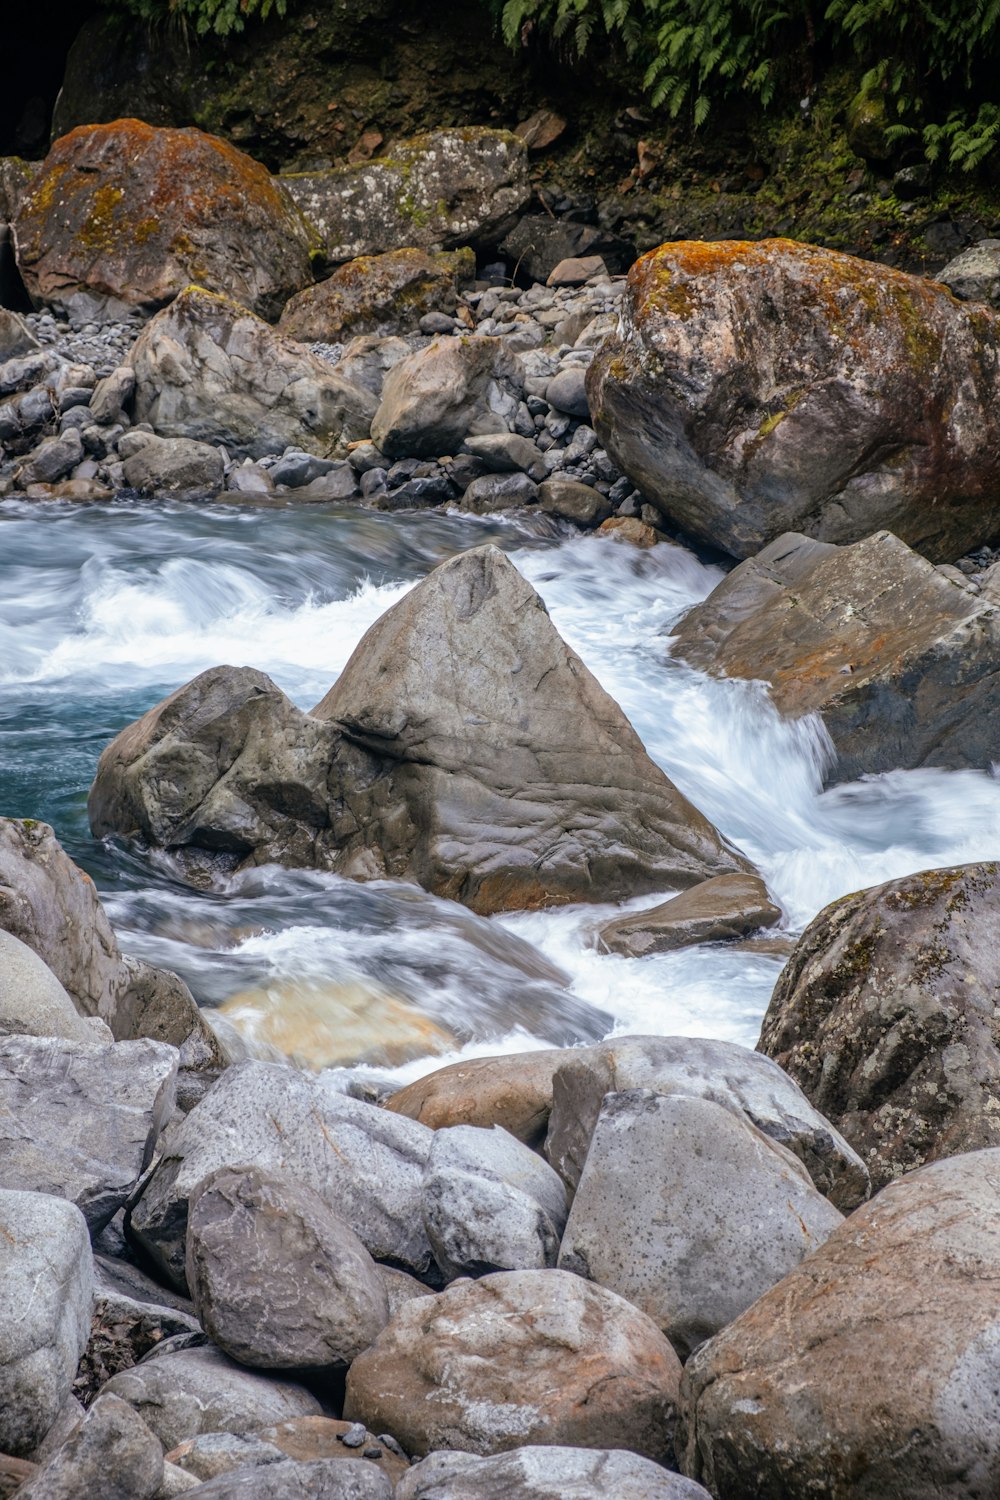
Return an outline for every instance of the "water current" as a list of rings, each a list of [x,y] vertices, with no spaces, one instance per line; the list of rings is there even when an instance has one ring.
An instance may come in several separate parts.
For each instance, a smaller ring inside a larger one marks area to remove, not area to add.
[[[1000,846],[1000,780],[988,773],[923,770],[893,773],[822,791],[822,772],[831,750],[819,721],[783,722],[760,684],[716,682],[670,659],[671,624],[720,580],[722,572],[675,545],[640,551],[604,538],[557,533],[550,523],[425,514],[393,515],[330,507],[183,506],[167,503],[81,507],[0,503],[0,815],[41,817],[97,883],[125,950],[181,973],[203,1005],[214,1007],[248,991],[294,1011],[302,997],[336,1030],[341,1006],[393,1028],[396,1007],[415,1007],[431,1020],[433,1038],[397,1070],[410,1078],[456,1055],[509,1051],[629,1031],[712,1036],[752,1045],[783,959],[768,951],[709,945],[636,961],[595,952],[593,932],[616,908],[587,906],[486,920],[404,884],[359,885],[333,876],[268,867],[235,877],[222,889],[192,889],[165,856],[91,839],[84,805],[98,756],[117,731],[197,672],[222,662],[261,668],[304,709],[320,701],[369,624],[437,563],[468,547],[495,540],[540,591],[559,630],[628,714],[653,758],[726,835],[757,862],[784,914],[783,933],[793,938],[822,907],[842,893],[919,869],[995,856]]]

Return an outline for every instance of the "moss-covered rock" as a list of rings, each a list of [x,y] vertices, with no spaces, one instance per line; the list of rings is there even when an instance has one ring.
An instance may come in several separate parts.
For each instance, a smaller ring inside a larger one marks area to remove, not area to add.
[[[432,253],[410,248],[373,256],[362,256],[341,266],[330,278],[297,294],[287,303],[279,324],[280,332],[304,341],[342,341],[363,334],[387,335],[415,331],[422,315],[434,311],[453,313],[457,304],[459,285],[475,278],[475,256],[470,250]]]
[[[289,196],[261,165],[226,142],[193,129],[157,129],[137,120],[123,119],[107,125],[81,127],[57,141],[37,174],[21,194],[14,223],[18,268],[35,304],[89,312],[161,307],[192,281],[231,295],[256,312],[275,318],[289,296],[312,280],[310,253],[315,247],[308,228]]]

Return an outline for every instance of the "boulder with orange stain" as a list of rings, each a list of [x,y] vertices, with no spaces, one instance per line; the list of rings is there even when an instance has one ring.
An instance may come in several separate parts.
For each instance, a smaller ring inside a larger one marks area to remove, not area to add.
[[[783,714],[795,718],[819,712],[833,743],[837,757],[825,768],[828,782],[851,780],[863,774],[924,765],[987,768],[995,760],[1000,706],[1000,679],[995,669],[1000,651],[1000,590],[988,578],[981,584],[950,567],[936,567],[887,531],[845,547],[835,547],[790,532],[732,571],[704,602],[690,610],[677,627],[672,650],[692,665],[719,675],[768,682],[772,701]]]
[[[312,282],[311,254],[317,247],[315,237],[286,191],[272,179],[266,168],[226,142],[195,129],[160,129],[131,118],[107,124],[79,127],[57,141],[20,200],[14,227],[18,267],[33,303],[78,316],[118,315],[131,309],[152,310],[164,305],[191,282],[228,295],[265,317],[276,318],[289,296]]]
[[[693,535],[743,559],[789,529],[835,544],[853,542],[885,527],[938,562],[1000,536],[1000,428],[994,418],[1000,396],[1000,314],[987,307],[960,303],[940,284],[835,252],[782,239],[759,242],[671,242],[639,259],[629,275],[619,329],[601,345],[588,375],[588,392],[595,429],[618,465],[663,513]]]

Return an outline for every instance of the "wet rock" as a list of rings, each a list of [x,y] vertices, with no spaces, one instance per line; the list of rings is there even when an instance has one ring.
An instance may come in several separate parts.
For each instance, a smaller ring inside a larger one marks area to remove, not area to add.
[[[322,237],[328,261],[338,262],[406,247],[450,247],[496,243],[531,194],[523,142],[509,132],[468,127],[435,131],[395,144],[385,158],[323,172],[283,176],[281,182]]]
[[[559,1266],[612,1289],[653,1318],[683,1358],[731,1322],[825,1240],[844,1217],[814,1187],[802,1163],[732,1110],[704,1099],[634,1090],[606,1095],[570,1212],[559,1256]]]
[[[42,1191],[75,1203],[82,1211],[92,1233],[97,1233],[125,1202],[151,1158],[156,1139],[174,1108],[178,1057],[175,1049],[150,1041],[110,1043],[70,1041],[47,1037],[10,1036],[0,1039],[0,1182],[5,1188]]]
[[[463,1124],[489,1128],[497,1124],[532,1148],[543,1141],[552,1101],[552,1075],[565,1059],[561,1049],[547,1050],[464,1060],[434,1071],[391,1095],[384,1105],[388,1110],[408,1116],[434,1129]]]
[[[295,446],[325,458],[342,455],[349,442],[367,437],[376,404],[369,393],[349,383],[325,361],[293,341],[282,337],[235,301],[192,286],[148,323],[128,356],[137,381],[134,400],[135,420],[149,423],[160,436],[224,444],[233,456],[257,458]]]
[[[466,339],[438,339],[393,366],[384,380],[381,403],[372,421],[371,436],[379,450],[390,458],[455,453],[467,437],[508,431],[523,394],[524,374],[519,360],[501,339],[478,337]]]
[[[160,1162],[131,1214],[131,1232],[179,1289],[185,1286],[185,1240],[189,1199],[205,1176],[221,1167],[254,1166],[266,1171],[279,1170],[316,1192],[355,1232],[372,1255],[424,1273],[431,1263],[431,1251],[422,1224],[420,1194],[424,1165],[433,1135],[423,1126],[335,1092],[287,1067],[250,1060],[230,1068],[170,1136]]]
[[[0,1190],[0,1451],[21,1458],[34,1450],[52,1426],[69,1397],[75,1370],[89,1338],[93,1297],[93,1260],[85,1220],[77,1208],[61,1199],[39,1193]]]
[[[310,232],[289,197],[262,166],[226,142],[193,129],[157,129],[138,120],[120,120],[108,125],[81,126],[58,140],[20,202],[14,226],[18,268],[35,305],[45,304],[80,317],[117,316],[131,308],[158,309],[193,282],[226,294],[264,316],[276,317],[287,298],[312,280]]]
[[[607,268],[617,274],[626,271],[635,259],[635,247],[632,242],[600,228],[540,214],[524,215],[502,243],[501,248],[510,260],[517,263],[522,273],[536,282],[545,282],[557,265],[567,259],[593,256],[603,258]]]
[[[389,1319],[387,1295],[374,1262],[353,1230],[310,1187],[280,1175],[242,1166],[221,1169],[204,1178],[190,1200],[186,1241],[186,1278],[202,1325],[222,1351],[244,1364],[260,1369],[346,1368],[379,1334]]]
[[[488,1130],[468,1125],[441,1128],[433,1137],[423,1183],[423,1217],[437,1263],[447,1279],[486,1272],[541,1269],[555,1264],[567,1213],[566,1190],[556,1173],[529,1148],[498,1126]]]
[[[990,1149],[936,1163],[886,1188],[849,1218],[820,1249],[693,1357],[684,1373],[678,1443],[683,1470],[729,1500],[781,1494],[791,1500],[849,1494],[859,1500],[970,1500],[987,1492],[1000,1462],[1000,1425],[995,1398],[995,1355],[1000,1329],[997,1270],[1000,1259],[1000,1152]]]
[[[116,1395],[133,1407],[156,1435],[166,1452],[188,1439],[205,1432],[251,1433],[265,1425],[295,1417],[320,1414],[320,1403],[302,1385],[263,1377],[241,1367],[211,1346],[166,1351],[147,1358],[132,1369],[117,1374],[104,1388],[105,1393]]]
[[[607,338],[591,364],[588,386],[595,427],[613,460],[663,513],[695,537],[744,558],[792,528],[826,542],[849,543],[886,527],[934,560],[947,560],[994,536],[1000,526],[1000,494],[995,485],[1000,443],[991,415],[1000,386],[1000,325],[992,311],[958,305],[948,292],[929,281],[821,248],[775,239],[756,243],[683,241],[649,253],[631,270],[622,307],[621,331]]]
[[[847,896],[827,907],[807,928],[780,977],[763,1023],[759,1048],[782,1065],[820,1110],[824,1110],[864,1158],[876,1187],[929,1160],[1000,1144],[1000,1053],[996,1042],[1000,939],[1000,867],[991,862],[922,872]]]
[[[616,515],[601,524],[599,530],[644,549],[654,546],[660,541],[657,531],[637,517],[626,517]]]
[[[600,1450],[547,1446],[522,1448],[490,1457],[444,1452],[433,1453],[411,1469],[396,1488],[396,1500],[612,1500],[708,1500],[708,1493],[700,1486],[637,1455],[620,1450]]]
[[[684,1037],[622,1037],[568,1054],[553,1075],[553,1104],[546,1144],[546,1157],[572,1189],[578,1185],[605,1094],[640,1089],[704,1099],[732,1110],[802,1161],[816,1187],[844,1212],[866,1199],[869,1189],[868,1173],[860,1157],[777,1064],[761,1067],[762,1056],[732,1043]]]
[[[820,712],[838,754],[828,771],[828,780],[852,780],[864,774],[924,765],[989,767],[995,757],[994,723],[1000,708],[1000,693],[992,668],[1000,643],[998,600],[969,593],[887,531],[846,547],[834,547],[790,532],[732,571],[703,603],[689,612],[675,629],[673,651],[692,665],[724,675],[768,681],[774,705],[791,717]]]
[[[199,1486],[198,1493],[206,1500],[243,1500],[249,1493],[257,1500],[392,1500],[393,1488],[389,1480],[372,1463],[357,1458],[352,1463],[342,1464],[332,1460],[321,1460],[304,1463],[288,1460],[271,1465],[233,1470]]]
[[[961,300],[986,303],[1000,309],[1000,240],[984,239],[960,253],[940,271],[935,279],[945,285]]]
[[[125,480],[129,487],[145,495],[169,495],[179,498],[204,498],[215,494],[223,487],[224,475],[223,459],[218,449],[208,444],[183,438],[162,438],[150,433],[135,434],[142,444],[124,460]]]
[[[426,313],[453,313],[457,304],[459,285],[475,278],[475,258],[471,251],[431,252],[411,248],[357,258],[338,268],[328,279],[295,295],[286,305],[279,323],[279,332],[301,341],[343,342],[357,335],[396,335],[416,330]]]
[[[402,877],[483,913],[686,886],[747,863],[678,792],[649,759],[626,719],[555,631],[537,594],[497,548],[467,551],[442,565],[371,627],[332,690],[310,715],[301,715],[262,673],[222,668],[204,674],[130,727],[104,752],[88,806],[94,833],[140,834],[157,844],[229,850],[247,864],[268,860],[334,869],[357,878]]]
[[[128,982],[112,1016],[116,1041],[146,1038],[173,1046],[179,1052],[178,1103],[187,1109],[227,1064],[226,1055],[213,1029],[198,1006],[186,984],[176,975],[135,958],[125,957],[123,962]]]
[[[477,1281],[461,1281],[433,1299],[417,1300],[403,1307],[370,1350],[355,1361],[348,1375],[345,1416],[393,1433],[408,1452],[420,1455],[444,1446],[485,1455],[536,1443],[601,1448],[611,1443],[659,1461],[668,1459],[680,1366],[670,1346],[649,1318],[610,1292],[561,1271],[503,1272]]]
[[[591,486],[563,478],[548,478],[539,488],[539,503],[542,509],[550,513],[572,521],[582,527],[589,529],[597,526],[610,517],[613,508],[605,496]]]
[[[89,1020],[79,1014],[71,998],[46,964],[26,944],[0,928],[0,1039],[9,1034],[58,1038],[91,1044],[102,1038],[110,1040],[110,1033],[102,1022]]]
[[[493,473],[483,475],[473,480],[466,489],[460,502],[461,509],[482,515],[536,504],[539,498],[539,487],[524,473]]]
[[[65,476],[84,459],[84,451],[79,431],[75,428],[69,428],[60,434],[44,438],[40,444],[32,450],[18,468],[15,475],[16,483],[25,490],[35,484],[51,484]]]
[[[603,951],[638,957],[700,943],[725,941],[776,925],[780,921],[781,911],[770,899],[764,882],[757,876],[734,874],[714,878],[658,906],[619,918],[602,926],[598,933],[598,946]]]
[[[75,1430],[39,1469],[33,1479],[18,1492],[22,1500],[78,1500],[81,1495],[100,1495],[103,1500],[155,1500],[163,1477],[163,1450],[158,1439],[129,1405],[111,1394],[99,1396]]]

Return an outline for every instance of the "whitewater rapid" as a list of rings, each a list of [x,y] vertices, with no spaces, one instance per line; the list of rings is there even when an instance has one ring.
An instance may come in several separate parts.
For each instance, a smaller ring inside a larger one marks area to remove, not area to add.
[[[97,881],[124,948],[180,972],[203,1004],[217,1006],[239,990],[318,983],[408,1000],[441,1022],[466,1052],[486,1053],[633,1030],[704,1035],[752,1044],[783,959],[771,953],[714,945],[638,960],[597,954],[592,933],[617,908],[588,906],[486,920],[409,887],[386,882],[363,887],[334,877],[268,868],[236,877],[220,892],[184,886],[167,857],[93,843],[85,822],[86,793],[102,746],[125,724],[202,669],[224,662],[263,669],[304,709],[322,699],[368,626],[436,563],[464,548],[495,540],[540,591],[557,627],[628,714],[652,757],[723,832],[758,864],[784,914],[782,933],[793,939],[822,907],[842,893],[923,868],[994,857],[1000,847],[1000,782],[991,773],[902,771],[822,791],[822,773],[832,749],[818,720],[784,722],[759,684],[716,682],[670,659],[672,624],[724,576],[684,549],[664,544],[644,552],[603,537],[560,534],[546,519],[526,523],[431,513],[397,516],[321,506],[264,511],[245,506],[115,505],[83,508],[0,503],[0,815],[43,817]],[[405,1064],[400,1076],[413,1076],[443,1060],[424,1057]]]

